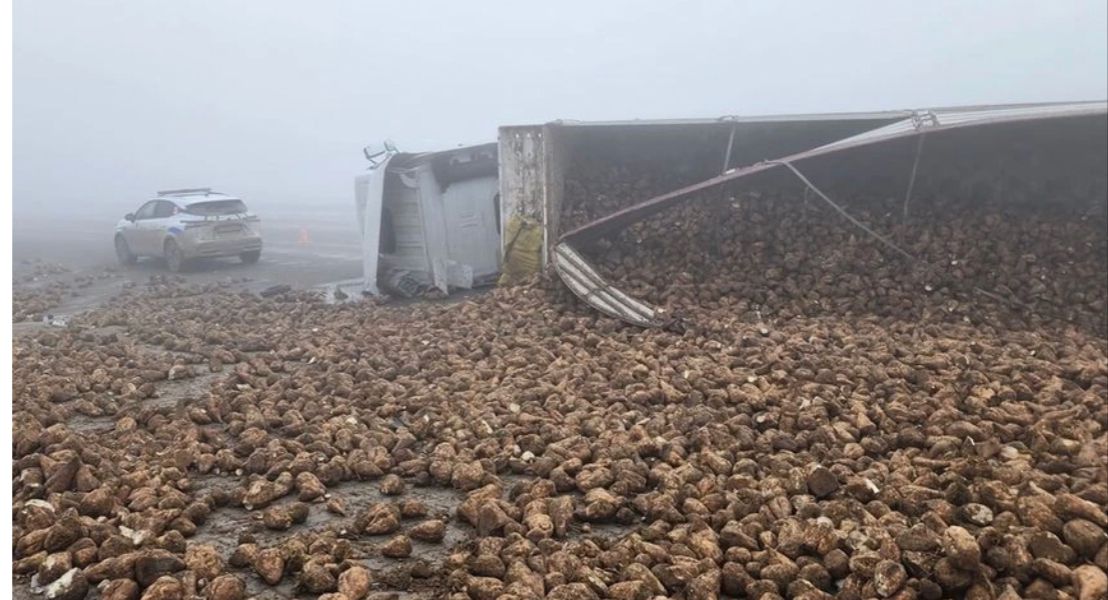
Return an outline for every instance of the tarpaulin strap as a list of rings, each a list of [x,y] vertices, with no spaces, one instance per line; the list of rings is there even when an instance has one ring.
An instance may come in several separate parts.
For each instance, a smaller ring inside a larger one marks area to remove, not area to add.
[[[513,236],[509,242],[506,246],[504,251],[502,255],[506,257],[510,256],[518,239],[523,231],[523,227],[521,226],[516,229],[516,230]]]
[[[915,262],[918,260],[915,257],[892,242],[853,217],[837,204],[833,201],[809,180],[794,166],[789,161],[779,160],[774,161],[768,161],[768,164],[779,164],[788,168],[806,185],[817,195],[825,201],[841,215],[849,221],[881,242],[885,245],[911,261]]]
[[[864,224],[854,218],[819,189],[809,180],[793,165],[788,161],[778,160],[776,161],[767,161],[767,164],[779,164],[788,168],[809,188],[837,211],[841,215],[849,221],[910,261],[916,266],[922,265],[928,275],[935,276],[937,268],[918,259]],[[973,291],[998,301],[1015,305],[1030,309],[1031,307],[1015,298],[1006,298],[977,286],[973,286]]]
[[[737,123],[732,123],[732,127],[730,131],[729,137],[722,169],[720,173],[726,173],[729,167],[731,159],[734,139],[736,133]]]
[[[926,131],[920,134],[916,148],[916,152],[906,192],[903,208],[903,218],[907,221],[908,213],[908,208],[915,182],[923,145],[926,135]]]

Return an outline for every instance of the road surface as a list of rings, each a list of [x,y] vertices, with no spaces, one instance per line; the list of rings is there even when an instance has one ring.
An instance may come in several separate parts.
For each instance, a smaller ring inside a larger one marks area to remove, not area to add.
[[[277,284],[287,284],[297,288],[333,288],[337,282],[347,282],[343,290],[354,294],[361,287],[348,284],[361,276],[360,236],[353,207],[328,209],[272,209],[261,214],[264,245],[261,260],[255,265],[242,265],[237,258],[206,260],[193,265],[180,275],[192,282],[203,283],[233,280],[255,291]],[[118,266],[112,245],[116,215],[98,215],[89,210],[89,214],[69,214],[63,217],[17,215],[13,229],[13,284],[16,288],[44,284],[53,279],[65,280],[81,274],[102,275],[109,269],[114,271],[110,277],[104,277],[59,308],[57,314],[64,315],[96,306],[114,295],[128,282],[142,283],[154,275],[168,274],[163,261],[143,258],[137,265],[126,268]],[[27,281],[35,260],[59,264],[72,269],[70,273]]]

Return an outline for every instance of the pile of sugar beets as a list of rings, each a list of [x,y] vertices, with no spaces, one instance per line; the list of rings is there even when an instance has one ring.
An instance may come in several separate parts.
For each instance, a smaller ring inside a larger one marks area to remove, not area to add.
[[[342,600],[391,597],[398,592],[446,598],[718,598],[1103,598],[1108,592],[1108,344],[1105,340],[1108,250],[1103,219],[931,200],[906,219],[881,201],[853,201],[848,209],[916,257],[910,262],[801,196],[744,195],[686,204],[589,248],[602,271],[627,290],[681,315],[681,326],[643,330],[597,314],[548,278],[448,303],[330,305],[296,291],[269,297],[157,280],[64,328],[22,336],[14,341],[14,569],[23,584],[53,599],[129,599],[237,598],[274,593]],[[252,523],[220,544],[202,541],[213,520],[247,510]],[[173,384],[211,376],[211,385],[166,403]],[[425,502],[431,490],[454,490],[456,501],[443,512]],[[377,500],[352,501],[340,491],[373,485]]]

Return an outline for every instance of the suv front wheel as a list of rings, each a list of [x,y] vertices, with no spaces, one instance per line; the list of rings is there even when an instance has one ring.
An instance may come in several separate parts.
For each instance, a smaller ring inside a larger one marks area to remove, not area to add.
[[[164,254],[168,269],[172,272],[180,272],[184,266],[185,260],[182,252],[179,246],[175,240],[170,239],[165,242],[164,250]]]
[[[118,261],[121,265],[126,266],[134,265],[138,258],[131,252],[125,238],[121,235],[116,235],[114,242]]]
[[[260,258],[261,250],[255,250],[244,252],[240,254],[240,260],[245,264],[254,264],[258,262]]]

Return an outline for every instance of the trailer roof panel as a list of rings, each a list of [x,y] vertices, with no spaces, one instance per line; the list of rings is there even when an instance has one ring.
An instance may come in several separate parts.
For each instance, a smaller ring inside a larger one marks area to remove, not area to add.
[[[759,123],[864,120],[888,120],[906,118],[912,111],[882,111],[880,112],[801,114],[787,114],[754,116],[726,115],[714,118],[643,119],[586,121],[569,119],[558,119],[548,124],[572,128],[581,127],[647,126],[725,125],[736,123]]]
[[[1041,111],[1064,110],[1080,105],[1103,104],[1103,101],[1083,101],[1079,102],[1057,102],[1002,104],[960,105],[918,109],[909,109],[874,111],[749,115],[729,115],[707,118],[635,119],[609,120],[592,120],[558,119],[546,124],[570,128],[636,126],[724,125],[734,123],[767,123],[868,120],[899,120],[909,118],[918,113],[946,113],[952,118],[961,113],[976,115],[992,112],[1028,111],[1035,112]],[[515,125],[506,127],[527,127],[536,125]]]
[[[1087,102],[1057,103],[1037,105],[1014,105],[973,108],[949,108],[915,111],[906,119],[810,150],[813,155],[841,148],[845,148],[913,134],[931,129],[945,129],[996,123],[1095,115],[1108,113],[1108,100]]]

